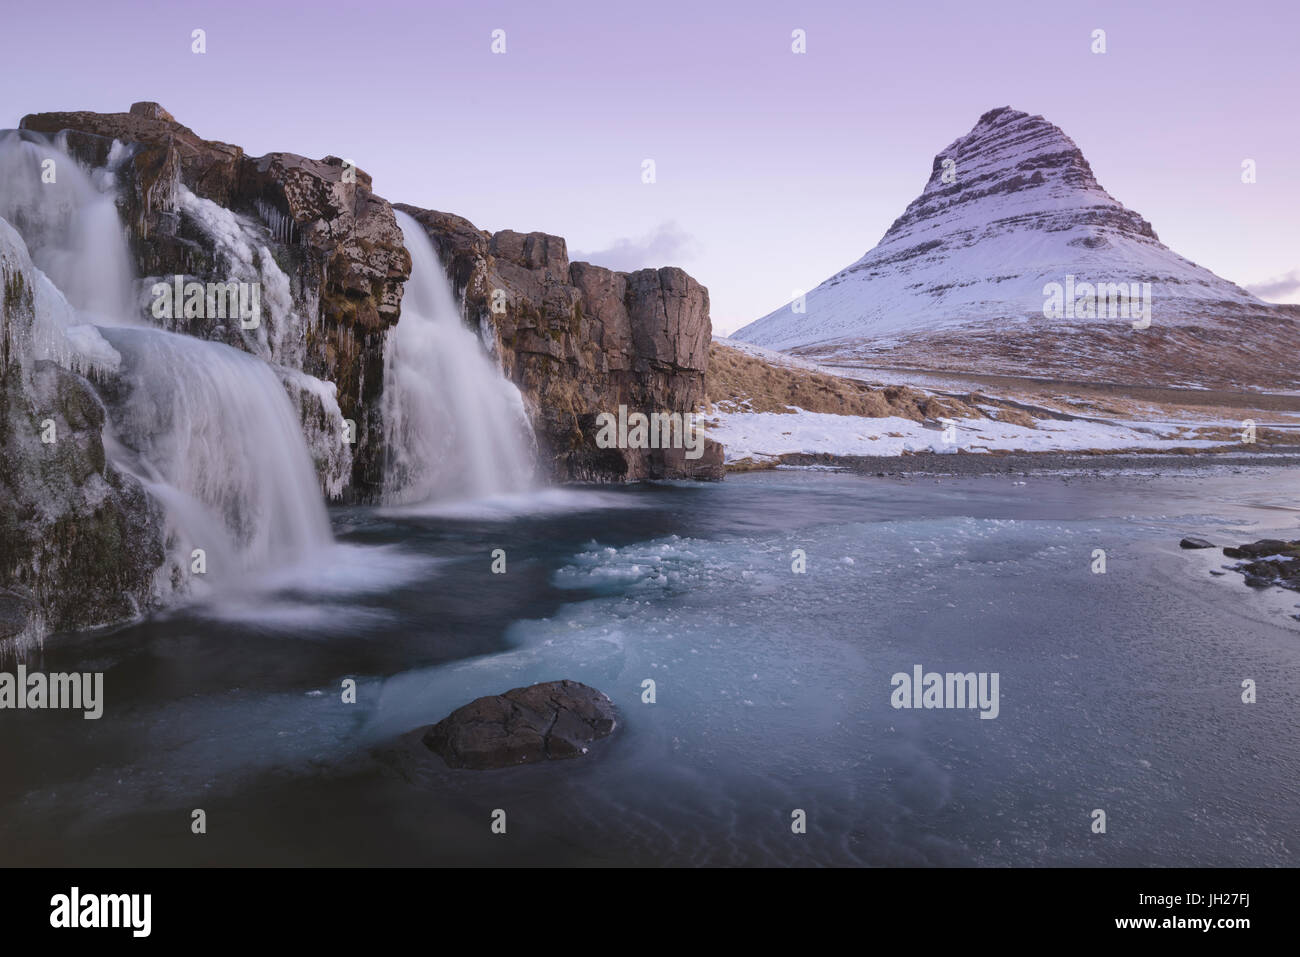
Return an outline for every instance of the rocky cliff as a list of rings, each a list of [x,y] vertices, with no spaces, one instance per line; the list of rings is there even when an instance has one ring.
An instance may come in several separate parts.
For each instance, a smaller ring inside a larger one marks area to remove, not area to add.
[[[252,277],[272,287],[283,277],[289,295],[271,301],[266,333],[250,334],[233,321],[172,319],[171,329],[239,346],[318,381],[301,388],[286,382],[302,412],[327,493],[349,500],[372,500],[382,483],[383,429],[379,417],[385,333],[398,319],[410,262],[390,205],[374,193],[370,176],[335,157],[313,160],[283,152],[250,158],[237,146],[202,139],[155,103],[136,103],[128,113],[43,113],[23,117],[22,129],[53,136],[85,166],[113,170],[139,273],[147,277],[184,276],[207,282]],[[661,477],[721,478],[721,450],[711,442],[700,459],[687,460],[680,450],[599,449],[595,442],[597,416],[626,404],[633,411],[690,412],[703,400],[710,333],[707,290],[678,268],[624,274],[583,263],[569,264],[564,239],[540,233],[486,232],[451,214],[400,207],[415,215],[428,231],[466,304],[467,317],[497,352],[504,372],[523,390],[549,474],[556,480],[619,481]],[[357,442],[348,448],[334,440],[345,419],[356,423]],[[336,387],[337,408],[320,403],[321,383]]]
[[[554,478],[584,481],[619,481],[658,478],[722,478],[722,449],[710,440],[699,458],[689,460],[680,449],[603,449],[596,446],[597,415],[627,406],[629,411],[693,413],[704,400],[711,332],[708,291],[678,267],[623,273],[582,262],[570,263],[564,238],[539,232],[524,234],[508,230],[488,233],[460,216],[398,204],[426,229],[464,302],[468,318],[492,344],[507,375],[519,385],[531,407],[544,463]]]
[[[140,276],[166,279],[177,274],[204,282],[253,278],[274,289],[278,280],[288,285],[279,301],[268,295],[267,336],[247,337],[236,320],[172,320],[174,330],[239,345],[287,368],[335,385],[338,425],[316,451],[321,472],[340,469],[339,462],[323,462],[344,446],[338,435],[345,419],[357,423],[357,442],[345,475],[322,475],[328,492],[362,498],[378,486],[383,461],[378,416],[384,333],[399,317],[403,282],[409,277],[410,260],[389,204],[372,192],[370,176],[335,157],[313,160],[283,152],[248,158],[240,147],[202,139],[155,103],[136,103],[127,114],[79,112],[33,114],[22,118],[21,129],[60,137],[69,152],[89,168],[109,167],[118,179],[119,199]],[[266,224],[262,235],[251,235],[230,211]],[[334,410],[312,409],[305,415],[327,419]],[[126,155],[114,154],[114,141],[126,147]]]
[[[382,485],[385,456],[381,398],[387,338],[398,320],[412,263],[391,205],[373,192],[369,175],[334,156],[317,161],[281,152],[250,158],[237,146],[202,139],[156,104],[143,102],[124,114],[52,113],[29,115],[5,141],[13,191],[0,222],[0,632],[0,648],[20,647],[52,631],[73,630],[129,619],[187,589],[173,517],[122,462],[139,460],[147,435],[125,450],[122,433],[106,448],[108,416],[122,413],[145,377],[162,382],[170,370],[128,367],[122,349],[133,343],[135,363],[183,353],[195,361],[217,362],[224,353],[192,353],[150,338],[148,350],[123,330],[95,325],[94,315],[147,317],[167,331],[233,346],[265,361],[291,398],[326,495],[356,501],[375,500]],[[563,239],[541,234],[485,233],[453,215],[416,211],[465,297],[467,317],[525,396],[549,473],[556,479],[611,481],[656,477],[721,477],[721,450],[713,443],[699,460],[687,460],[683,450],[597,449],[594,419],[623,405],[647,411],[691,412],[702,400],[710,334],[707,291],[678,268],[624,274],[568,261]],[[249,327],[234,313],[158,311],[158,288],[179,278],[207,283],[245,283],[261,289],[261,321]],[[121,260],[107,272],[136,281],[108,282],[102,259],[65,262],[69,235],[89,227],[87,202],[110,208],[94,248]],[[58,171],[58,190],[39,185],[45,163],[61,164],[68,155],[80,168]],[[242,515],[246,503],[226,501],[236,483],[216,490],[215,514]],[[36,267],[33,252],[59,267],[60,286]],[[194,429],[243,429],[236,419],[219,426],[212,415]],[[176,415],[177,405],[150,413]]]

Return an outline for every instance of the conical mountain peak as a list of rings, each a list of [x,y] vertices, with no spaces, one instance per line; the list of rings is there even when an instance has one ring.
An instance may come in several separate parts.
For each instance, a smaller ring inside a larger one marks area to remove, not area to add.
[[[1150,223],[1103,190],[1077,143],[1044,117],[1002,106],[984,113],[970,130],[936,154],[926,184],[873,249],[802,297],[732,334],[738,340],[840,361],[871,361],[915,367],[1065,375],[1084,378],[1129,376],[1191,382],[1208,361],[1205,343],[1231,338],[1250,356],[1294,355],[1294,346],[1285,344],[1295,319],[1162,245]],[[1106,305],[1052,306],[1047,295],[1073,296],[1078,288],[1085,297],[1106,289]],[[1242,359],[1238,376],[1246,376],[1256,359]],[[1137,309],[1142,322],[1134,328],[1132,310]]]
[[[971,130],[935,155],[930,176],[921,194],[889,228],[881,247],[945,223],[959,227],[968,209],[979,206],[979,213],[994,222],[1001,216],[1022,220],[1027,216],[1044,217],[1041,226],[1058,230],[1069,222],[1156,239],[1155,231],[1143,218],[1124,207],[1101,188],[1080,148],[1058,127],[1043,118],[1004,106],[984,113]]]

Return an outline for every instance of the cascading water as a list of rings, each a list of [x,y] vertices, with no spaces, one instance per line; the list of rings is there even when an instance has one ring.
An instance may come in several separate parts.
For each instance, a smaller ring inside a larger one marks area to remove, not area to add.
[[[97,324],[117,324],[131,314],[132,274],[125,234],[115,205],[111,171],[100,171],[104,186],[111,188],[100,190],[75,161],[36,134],[8,131],[0,135],[0,214],[23,236],[34,264],[57,286],[72,307]]]
[[[481,498],[525,491],[533,485],[533,440],[519,390],[507,380],[483,349],[477,336],[462,321],[457,302],[431,241],[415,219],[399,210],[396,215],[412,260],[412,272],[403,295],[401,317],[387,340],[382,407],[387,451],[384,502],[399,505]]]
[[[124,231],[114,204],[110,174],[99,187],[67,154],[28,134],[6,134],[0,141],[0,213],[22,236],[34,262],[53,283],[45,311],[61,317],[63,347],[43,350],[78,371],[95,370],[97,386],[110,414],[104,442],[113,465],[138,477],[167,510],[175,562],[189,568],[192,549],[204,549],[207,579],[214,582],[307,559],[332,541],[327,514],[301,426],[280,376],[265,361],[231,347],[149,327],[132,307],[134,279]],[[41,180],[47,160],[54,160],[55,182]],[[78,347],[86,344],[96,353],[78,358]]]
[[[177,206],[185,221],[207,237],[224,279],[255,284],[260,291],[261,322],[253,329],[244,328],[242,323],[230,323],[221,330],[229,342],[240,341],[244,350],[272,364],[294,404],[326,493],[334,499],[342,493],[352,471],[352,446],[338,439],[346,427],[335,386],[303,372],[309,328],[319,313],[309,291],[302,305],[295,299],[289,277],[281,270],[267,244],[265,231],[252,220],[240,216],[210,200],[199,197],[183,185],[176,186]],[[291,231],[281,221],[269,216],[273,233],[286,234]]]
[[[240,573],[299,561],[332,541],[327,514],[318,491],[315,472],[295,414],[279,378],[266,363],[235,348],[154,329],[101,329],[102,333],[122,357],[121,378],[126,394],[111,402],[118,464],[128,466],[168,506],[185,554],[197,546],[206,550],[209,569]]]

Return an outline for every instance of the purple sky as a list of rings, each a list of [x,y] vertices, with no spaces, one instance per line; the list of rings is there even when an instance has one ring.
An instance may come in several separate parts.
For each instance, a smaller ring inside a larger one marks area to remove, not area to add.
[[[680,264],[711,289],[715,331],[729,332],[820,282],[867,251],[926,183],[933,156],[991,108],[1006,105],[1047,117],[1080,144],[1104,189],[1147,218],[1172,249],[1242,285],[1274,280],[1272,299],[1300,302],[1300,125],[1295,118],[1300,66],[1294,47],[1300,7],[1294,1],[1051,4],[1051,3],[674,2],[335,2],[104,2],[100,0],[41,0],[7,8],[0,72],[0,126],[15,126],[23,113],[52,110],[122,111],[136,100],[157,100],[200,135],[241,145],[252,155],[277,150],[354,158],[387,199],[459,213],[486,229],[544,230],[567,237],[570,251],[618,268]],[[1242,185],[1239,168],[1246,157],[1257,161],[1258,183]],[[1108,53],[1089,52],[1094,28],[1107,30]],[[794,28],[807,31],[808,54],[790,53]],[[641,183],[641,162],[650,157],[658,166],[655,185]],[[490,33],[504,28],[508,53],[492,55]],[[194,28],[207,31],[207,54],[190,52]]]

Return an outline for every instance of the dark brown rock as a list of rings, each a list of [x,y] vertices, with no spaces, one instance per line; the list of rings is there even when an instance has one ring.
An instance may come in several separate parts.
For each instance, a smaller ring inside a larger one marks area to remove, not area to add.
[[[107,158],[107,150],[113,139],[144,146],[145,158],[137,152],[135,164],[143,158],[151,169],[178,174],[181,182],[198,194],[228,207],[236,199],[244,151],[235,145],[202,139],[189,128],[178,123],[157,103],[136,103],[125,113],[100,113],[81,111],[29,114],[21,120],[19,128],[53,135],[66,130],[98,137],[105,141],[92,147],[103,156],[87,155],[92,146],[88,141],[69,140],[77,156],[84,160],[98,159],[97,166]],[[160,178],[141,181],[146,206],[156,203],[165,205],[171,198],[165,195],[167,183]]]
[[[611,734],[616,725],[614,705],[605,694],[578,682],[563,680],[514,689],[504,694],[479,698],[453,712],[422,735],[424,744],[455,768],[494,769],[547,760],[576,757],[586,753],[591,742]]]
[[[711,328],[707,290],[681,269],[670,267],[623,273],[582,262],[569,263],[563,238],[542,233],[485,232],[455,215],[398,204],[425,228],[458,291],[464,294],[469,319],[492,334],[504,372],[522,389],[532,414],[544,465],[555,480],[630,481],[651,478],[722,478],[722,446],[707,439],[702,457],[689,459],[682,449],[603,449],[596,446],[597,416],[626,404],[630,412],[696,413],[704,401]]]
[[[1180,542],[1180,547],[1184,549],[1203,549],[1216,547],[1212,543],[1203,538],[1195,537],[1185,537]]]

